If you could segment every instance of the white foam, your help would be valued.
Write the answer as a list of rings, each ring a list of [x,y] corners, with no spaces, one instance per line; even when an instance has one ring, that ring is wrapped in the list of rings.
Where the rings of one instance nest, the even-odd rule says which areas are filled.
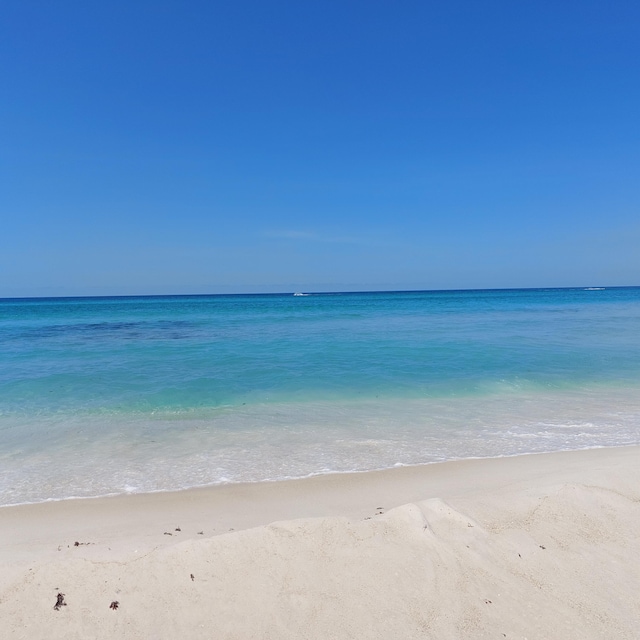
[[[0,487],[0,505],[77,497],[162,491],[226,483],[265,481],[414,465],[453,459],[496,457],[561,450],[640,444],[640,391],[636,388],[599,388],[592,386],[570,392],[496,394],[473,398],[408,399],[384,398],[345,402],[309,402],[253,405],[206,416],[139,417],[122,424],[112,424],[105,416],[82,420],[82,430],[74,421],[55,425],[55,437],[23,444],[22,448],[2,457],[3,483]]]

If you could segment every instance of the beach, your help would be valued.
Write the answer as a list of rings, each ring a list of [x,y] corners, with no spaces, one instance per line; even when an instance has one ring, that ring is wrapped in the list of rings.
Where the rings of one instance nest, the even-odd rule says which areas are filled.
[[[639,3],[367,3],[113,3],[11,2],[0,20],[3,81],[0,264],[0,640],[595,640],[640,639],[640,202],[638,146],[640,11]]]
[[[458,461],[362,473],[324,475],[300,480],[225,485],[209,488],[8,506],[0,509],[0,618],[5,638],[531,638],[635,638],[640,620],[640,562],[640,446]]]
[[[0,638],[50,639],[299,638],[521,638],[536,639],[635,638],[640,620],[640,537],[640,288],[359,293],[310,295],[180,296],[0,300],[0,344],[4,358],[0,381]]]

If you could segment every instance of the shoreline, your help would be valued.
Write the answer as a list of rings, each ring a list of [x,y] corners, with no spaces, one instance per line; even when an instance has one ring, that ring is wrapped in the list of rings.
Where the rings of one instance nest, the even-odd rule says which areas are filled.
[[[394,472],[400,469],[411,469],[471,461],[499,460],[513,458],[523,458],[529,456],[542,456],[605,449],[623,449],[635,447],[640,447],[638,443],[592,446],[576,449],[562,449],[550,451],[537,451],[491,456],[475,456],[411,464],[399,464],[389,467],[360,470],[316,472],[300,477],[290,477],[274,479],[239,481],[229,481],[172,489],[160,489],[148,491],[126,491],[94,496],[72,496],[60,498],[52,498],[31,502],[24,502],[0,504],[0,510],[21,507],[27,507],[55,503],[65,503],[75,501],[111,500],[135,496],[149,496],[159,494],[169,494],[174,495],[192,492],[214,491],[226,487],[249,487],[255,485],[270,485],[309,481],[315,478],[339,476],[362,475]]]
[[[619,591],[625,585],[631,594],[640,582],[640,563],[624,562],[640,553],[640,473],[640,446],[628,446],[494,458],[470,459],[349,474],[318,475],[298,480],[222,485],[184,490],[7,506],[0,509],[0,620],[9,620],[10,637],[76,638],[209,637],[222,618],[231,616],[214,637],[355,637],[356,631],[341,634],[333,615],[355,616],[365,637],[390,637],[388,602],[394,602],[397,637],[472,637],[487,625],[499,608],[475,603],[473,592],[487,588],[485,599],[494,604],[511,592],[534,603],[541,599],[571,622],[562,638],[604,637],[604,627],[590,616],[588,629],[580,617],[588,608],[611,620],[607,609],[619,611],[613,629],[640,620],[640,607]],[[524,611],[522,602],[500,612],[504,632],[517,629],[523,618],[541,627],[540,613]],[[404,610],[404,603],[429,596],[430,605],[444,607],[430,626]],[[468,635],[460,632],[463,616],[446,614],[446,604],[473,608],[477,629]],[[56,587],[65,594],[69,605],[62,611],[52,611]],[[553,620],[537,634],[532,629],[528,637],[555,637]],[[573,596],[575,607],[551,597],[558,589]],[[523,557],[532,561],[530,578],[523,578],[519,563]],[[121,600],[122,612],[103,608],[103,599]],[[308,627],[318,616],[333,620],[331,627]],[[612,586],[610,594],[592,582],[597,578]],[[445,586],[452,575],[458,575],[456,585]],[[617,631],[608,637],[634,637]],[[217,603],[208,614],[208,597]],[[381,635],[368,624],[375,620]]]
[[[300,478],[219,484],[182,489],[135,493],[124,493],[105,496],[65,498],[40,502],[0,506],[0,521],[5,523],[48,516],[59,510],[68,518],[79,518],[85,515],[101,520],[107,517],[118,521],[123,525],[129,520],[138,521],[129,511],[136,510],[146,514],[168,511],[177,519],[205,519],[199,514],[209,509],[220,509],[213,520],[217,525],[209,529],[209,535],[220,535],[230,530],[237,531],[267,524],[274,521],[314,517],[365,517],[369,506],[362,504],[363,499],[376,503],[376,493],[389,503],[386,509],[434,497],[464,496],[469,493],[494,490],[503,483],[502,475],[508,470],[510,483],[537,479],[543,474],[541,470],[554,460],[568,463],[566,471],[582,465],[587,456],[595,460],[629,452],[640,454],[640,445],[617,446],[480,458],[468,458],[364,471],[322,473]],[[468,475],[476,472],[490,472],[470,488],[467,484]],[[241,505],[254,507],[260,507],[248,513],[242,512]],[[300,494],[313,497],[312,504],[299,499]],[[0,545],[4,542],[0,529]]]

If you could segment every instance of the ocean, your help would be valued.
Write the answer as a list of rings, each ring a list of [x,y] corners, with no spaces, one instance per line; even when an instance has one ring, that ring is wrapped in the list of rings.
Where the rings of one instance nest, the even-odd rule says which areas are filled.
[[[352,472],[475,457],[492,457],[640,443],[640,288],[560,289],[241,295],[0,299],[0,505],[126,493],[171,490],[224,483],[278,480],[334,472]]]

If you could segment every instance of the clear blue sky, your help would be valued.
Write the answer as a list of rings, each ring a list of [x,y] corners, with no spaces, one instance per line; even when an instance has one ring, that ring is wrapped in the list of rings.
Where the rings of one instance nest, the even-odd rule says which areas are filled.
[[[0,296],[556,286],[640,285],[640,3],[631,0],[441,1],[214,1],[114,0],[109,2],[10,0],[0,6]]]

